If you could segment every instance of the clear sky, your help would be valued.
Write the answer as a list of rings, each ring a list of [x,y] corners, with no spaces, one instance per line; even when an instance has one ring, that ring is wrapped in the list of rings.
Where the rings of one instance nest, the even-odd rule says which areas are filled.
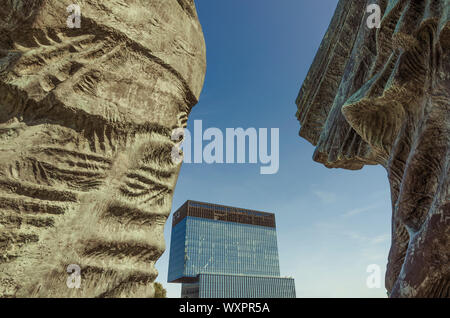
[[[390,243],[391,204],[386,173],[382,167],[371,166],[359,171],[330,170],[312,160],[314,147],[297,135],[300,127],[295,115],[296,111],[295,99],[332,17],[338,0],[196,0],[197,8],[207,44],[207,74],[199,104],[192,111],[187,128],[193,133],[194,120],[203,120],[203,128],[216,127],[225,132],[225,128],[280,128],[280,169],[275,175],[260,175],[260,164],[183,164],[174,195],[172,212],[189,199],[272,212],[276,213],[281,275],[295,277],[297,297],[386,297],[384,286],[384,275]],[[168,291],[168,297],[180,297],[181,285],[167,283],[171,222],[171,217],[167,220],[165,232],[167,250],[157,263],[158,279]],[[366,286],[367,268],[371,263],[381,266],[381,289],[370,289]]]

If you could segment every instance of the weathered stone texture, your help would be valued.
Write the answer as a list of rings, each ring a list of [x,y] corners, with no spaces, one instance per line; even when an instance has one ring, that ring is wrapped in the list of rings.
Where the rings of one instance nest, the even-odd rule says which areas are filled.
[[[331,168],[359,169],[368,164],[381,164],[386,168],[390,182],[393,211],[392,224],[392,242],[385,285],[391,297],[450,297],[450,192],[449,188],[450,144],[450,2],[446,0],[395,0],[363,1],[341,0],[331,23],[297,99],[298,111],[297,115],[301,125],[300,135],[317,146],[314,156],[315,160]],[[380,29],[369,29],[366,23],[369,15],[366,11],[367,6],[373,3],[379,4],[383,13]]]
[[[171,209],[172,197],[180,166],[171,161],[172,129],[186,126],[188,114],[197,101],[202,87],[206,68],[205,43],[193,0],[116,0],[112,1],[82,0],[76,1],[81,7],[81,28],[67,28],[66,21],[69,15],[65,8],[74,1],[68,0],[0,0],[0,297],[152,297],[154,292],[152,283],[158,273],[153,266],[164,250],[163,226]],[[68,264],[78,264],[81,268],[81,289],[71,289],[66,286]]]

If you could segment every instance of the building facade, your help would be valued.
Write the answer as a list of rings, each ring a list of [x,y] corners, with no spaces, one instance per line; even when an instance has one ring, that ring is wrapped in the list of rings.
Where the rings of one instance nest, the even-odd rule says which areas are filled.
[[[275,219],[275,214],[194,201],[188,201],[177,210],[173,217],[169,264],[168,282],[182,283],[182,297],[219,298],[276,298],[295,297],[294,279],[280,277],[278,252]]]

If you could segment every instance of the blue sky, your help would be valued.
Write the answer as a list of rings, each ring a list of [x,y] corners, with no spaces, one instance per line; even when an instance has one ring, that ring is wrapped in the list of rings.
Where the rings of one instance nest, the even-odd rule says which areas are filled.
[[[296,109],[295,100],[337,5],[338,0],[196,0],[197,8],[207,44],[207,71],[204,88],[198,105],[194,107],[187,126],[192,134],[194,120],[203,120],[203,128],[216,127],[225,132],[225,128],[280,128],[280,169],[275,175],[260,175],[260,164],[183,164],[174,195],[172,212],[189,199],[272,212],[276,213],[281,275],[295,277],[297,297],[385,297],[384,274],[390,243],[391,204],[386,173],[382,167],[371,166],[359,171],[330,170],[312,160],[314,147],[297,135],[300,127],[295,115]],[[163,283],[170,297],[180,297],[181,285],[167,283],[167,274],[170,240],[171,216],[166,223],[165,236],[167,249],[157,264],[159,275],[157,281]],[[367,266],[371,264],[377,264],[382,268],[381,289],[370,289],[366,287]]]

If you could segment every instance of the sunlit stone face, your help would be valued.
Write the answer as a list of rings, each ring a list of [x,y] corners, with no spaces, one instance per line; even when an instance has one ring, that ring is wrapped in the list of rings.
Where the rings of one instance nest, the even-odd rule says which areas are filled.
[[[153,281],[157,274],[154,264],[164,250],[163,226],[171,208],[172,195],[180,167],[171,161],[172,129],[185,126],[190,109],[197,102],[205,72],[205,48],[193,1],[79,1],[81,12],[81,28],[69,29],[66,24],[69,1],[50,1],[18,1],[0,17],[0,296],[102,297],[153,296]],[[67,267],[72,263],[81,269],[81,288],[68,288],[74,280],[68,281]]]

